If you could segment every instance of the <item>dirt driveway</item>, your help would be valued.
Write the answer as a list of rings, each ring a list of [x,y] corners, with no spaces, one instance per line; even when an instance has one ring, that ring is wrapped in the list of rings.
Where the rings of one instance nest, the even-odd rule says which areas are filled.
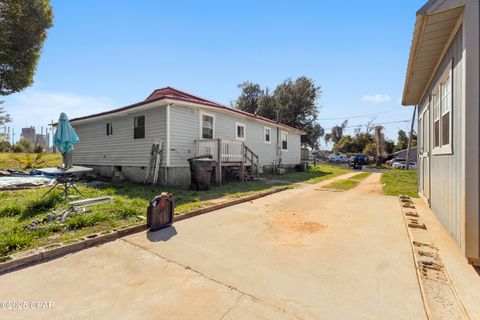
[[[0,318],[70,319],[93,318],[166,319],[426,319],[414,267],[410,246],[397,199],[376,194],[375,175],[362,183],[373,184],[368,189],[365,185],[346,192],[323,191],[321,184],[301,187],[176,223],[174,227],[150,234],[139,233],[105,245],[83,251],[52,261],[0,276],[0,301],[54,301],[54,309],[47,310],[0,311]]]

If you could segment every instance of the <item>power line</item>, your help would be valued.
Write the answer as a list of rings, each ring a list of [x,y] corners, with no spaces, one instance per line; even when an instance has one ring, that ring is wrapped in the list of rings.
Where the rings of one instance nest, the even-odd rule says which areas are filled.
[[[403,123],[408,123],[411,121],[409,120],[397,120],[399,121],[394,121],[378,123],[373,123],[369,125],[371,126],[384,125],[388,124]],[[367,124],[362,124],[358,125],[347,126],[344,128],[357,128],[365,126]],[[331,128],[325,128],[325,130],[332,130],[333,128],[333,127]]]
[[[345,120],[357,118],[361,118],[370,117],[374,116],[388,113],[394,111],[398,109],[398,107],[391,109],[386,111],[375,113],[363,115],[359,115],[342,117],[324,118],[318,119],[318,121],[337,120]]]

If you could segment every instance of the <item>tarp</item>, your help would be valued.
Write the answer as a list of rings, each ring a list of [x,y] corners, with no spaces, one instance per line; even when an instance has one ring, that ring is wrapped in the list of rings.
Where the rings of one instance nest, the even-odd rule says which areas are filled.
[[[79,141],[79,138],[75,131],[70,124],[68,118],[65,113],[61,113],[57,126],[57,129],[53,138],[53,142],[55,146],[56,146],[60,153],[65,154],[71,152],[73,149],[73,145]]]
[[[36,187],[47,186],[53,183],[55,179],[45,177],[35,176],[5,176],[0,178],[0,190],[10,190],[21,189],[32,188]]]

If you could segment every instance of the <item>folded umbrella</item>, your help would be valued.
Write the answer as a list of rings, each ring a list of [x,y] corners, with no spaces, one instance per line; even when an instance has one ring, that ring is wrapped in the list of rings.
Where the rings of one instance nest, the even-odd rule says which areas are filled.
[[[62,155],[64,162],[64,167],[67,171],[71,166],[71,152],[73,151],[73,147],[79,140],[79,138],[72,126],[70,124],[68,118],[65,113],[61,113],[57,126],[57,129],[54,135],[53,139],[53,143],[57,148]]]

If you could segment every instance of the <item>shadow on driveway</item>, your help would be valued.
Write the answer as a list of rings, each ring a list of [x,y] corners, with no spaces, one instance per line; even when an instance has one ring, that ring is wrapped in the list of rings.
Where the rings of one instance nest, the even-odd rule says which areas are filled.
[[[147,232],[147,239],[151,241],[151,242],[166,241],[170,240],[173,237],[178,234],[175,228],[176,227],[171,226],[157,231],[152,232],[150,231]]]

